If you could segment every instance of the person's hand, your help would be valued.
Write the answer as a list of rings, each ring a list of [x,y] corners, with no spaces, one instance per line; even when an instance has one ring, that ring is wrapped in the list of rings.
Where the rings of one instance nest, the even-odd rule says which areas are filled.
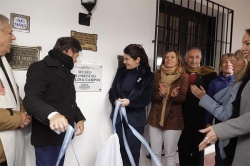
[[[204,139],[199,145],[199,151],[205,150],[204,149],[212,144],[214,144],[218,139],[218,137],[215,132],[213,128],[213,126],[210,126],[206,128],[198,131],[202,132],[200,133],[206,133],[206,137]]]
[[[84,129],[84,121],[80,121],[76,124],[75,129],[75,136],[78,136],[82,134]]]
[[[162,96],[165,96],[166,94],[167,88],[166,83],[164,83],[160,82],[159,85],[159,91]]]
[[[119,98],[118,101],[120,101],[122,107],[123,106],[124,107],[129,105],[130,101],[129,99],[124,99],[126,98],[122,99]]]
[[[50,126],[51,130],[61,130],[59,131],[64,132],[66,131],[68,126],[68,122],[66,118],[62,115],[58,113],[57,113],[51,117],[50,120]]]
[[[21,112],[21,120],[22,118],[20,126],[18,127],[22,128],[26,127],[31,121],[31,116],[26,113],[27,112]]]
[[[195,96],[199,99],[201,99],[206,93],[205,89],[204,89],[201,85],[199,89],[196,85],[190,85],[191,91],[194,95]]]
[[[171,94],[171,98],[172,96],[173,98],[177,96],[179,93],[180,86],[176,87],[172,90]]]

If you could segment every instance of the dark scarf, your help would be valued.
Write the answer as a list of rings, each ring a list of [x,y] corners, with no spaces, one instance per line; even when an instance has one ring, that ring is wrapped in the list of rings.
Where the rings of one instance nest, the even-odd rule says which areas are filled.
[[[57,60],[61,62],[63,66],[70,70],[72,70],[74,66],[73,58],[66,54],[60,51],[54,50],[55,49],[49,51],[49,56],[56,59]]]

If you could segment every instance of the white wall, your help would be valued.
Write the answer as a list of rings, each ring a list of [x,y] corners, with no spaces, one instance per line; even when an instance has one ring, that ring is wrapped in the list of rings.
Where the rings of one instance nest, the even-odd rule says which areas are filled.
[[[237,49],[241,48],[242,44],[242,37],[245,32],[245,29],[250,28],[250,18],[249,20],[250,12],[250,0],[214,0],[214,2],[215,2],[231,9],[234,10],[234,21],[233,26],[234,24],[233,31],[232,50],[232,52],[236,51]]]
[[[69,36],[71,30],[86,33],[93,33],[98,35],[97,46],[97,52],[87,51],[83,51],[79,58],[81,63],[99,64],[103,66],[102,87],[102,92],[77,92],[77,102],[87,119],[84,133],[80,136],[74,139],[73,144],[81,166],[90,166],[94,165],[96,155],[100,147],[107,139],[111,133],[111,125],[109,117],[111,109],[107,94],[114,76],[117,66],[117,55],[123,54],[124,47],[131,43],[138,43],[142,44],[148,54],[151,65],[153,61],[153,54],[154,46],[152,42],[154,38],[154,32],[156,8],[156,0],[99,0],[93,12],[90,26],[78,25],[78,12],[87,12],[80,6],[80,0],[0,0],[0,13],[9,17],[10,13],[15,13],[31,16],[31,29],[30,33],[24,33],[16,31],[14,33],[17,39],[13,44],[24,46],[42,46],[41,59],[46,56],[48,51],[54,46],[56,39],[62,36]],[[250,15],[250,0],[216,0],[216,2],[235,10],[233,41],[233,51],[241,46],[241,39],[245,29],[250,27],[249,17]],[[20,92],[22,97],[24,96],[23,87],[25,83],[26,71],[15,71],[16,79],[20,87]],[[72,149],[69,148],[64,165],[76,165],[76,161]],[[34,154],[29,154],[29,160],[27,166],[34,166]],[[143,152],[140,165],[148,165]],[[33,149],[29,145],[28,150]]]

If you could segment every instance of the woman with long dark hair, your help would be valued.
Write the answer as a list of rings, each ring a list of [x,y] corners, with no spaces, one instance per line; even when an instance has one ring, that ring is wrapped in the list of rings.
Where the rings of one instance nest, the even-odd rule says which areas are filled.
[[[154,77],[153,73],[150,70],[147,54],[141,45],[135,44],[131,44],[124,48],[124,62],[125,66],[118,68],[118,69],[109,92],[109,98],[111,103],[114,109],[116,101],[120,101],[121,105],[125,107],[127,112],[128,122],[133,127],[143,136],[144,131],[144,127],[146,124],[146,106],[150,103],[152,94],[153,93]],[[129,166],[131,164],[127,155],[123,141],[122,128],[122,124],[123,124],[127,141],[136,164],[137,166],[139,163],[141,143],[133,134],[126,123],[123,122],[119,115],[116,122],[116,131],[118,135],[120,143],[120,149],[123,162],[123,166]],[[113,118],[113,110],[111,116]]]

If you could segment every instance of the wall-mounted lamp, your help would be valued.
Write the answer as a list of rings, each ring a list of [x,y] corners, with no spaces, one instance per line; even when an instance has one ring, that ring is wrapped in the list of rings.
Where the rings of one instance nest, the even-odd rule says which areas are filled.
[[[81,0],[81,4],[88,12],[88,14],[80,13],[79,14],[79,24],[83,25],[90,26],[90,19],[92,15],[92,13],[91,12],[94,7],[95,7],[96,3],[97,0]]]

